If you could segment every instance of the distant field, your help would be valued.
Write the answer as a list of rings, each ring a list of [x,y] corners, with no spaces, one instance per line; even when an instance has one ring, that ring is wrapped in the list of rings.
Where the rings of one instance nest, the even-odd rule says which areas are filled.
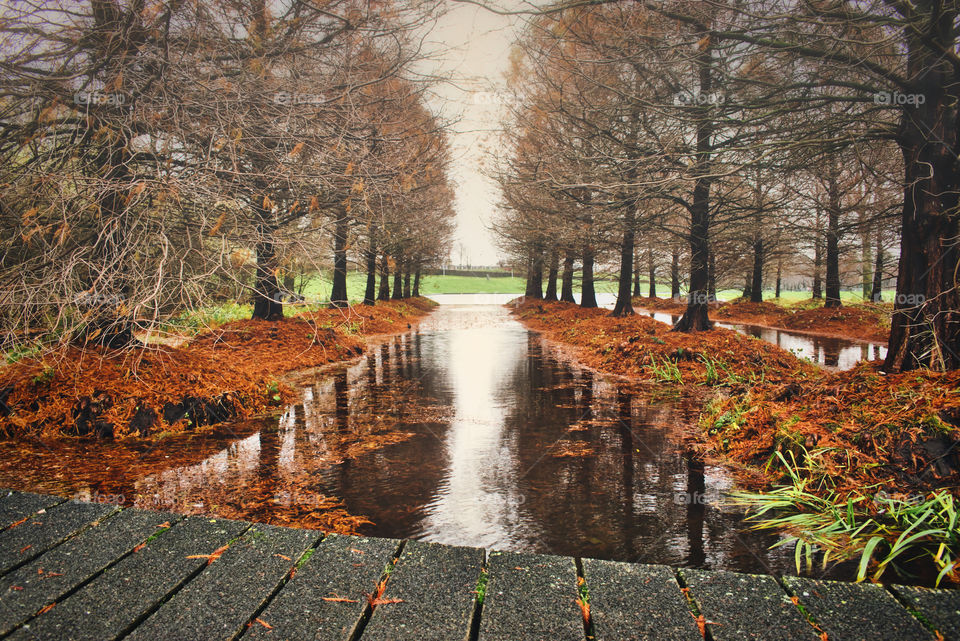
[[[464,294],[485,293],[522,294],[525,288],[525,280],[519,277],[505,277],[493,278],[452,275],[428,275],[421,278],[421,294]],[[325,302],[329,300],[332,283],[328,273],[309,279],[303,290],[304,297],[311,302]],[[774,298],[774,289],[764,290],[763,300],[788,305],[810,299],[811,291],[782,291],[780,300]],[[366,283],[366,274],[352,271],[347,274],[348,297],[350,301],[362,301]],[[596,283],[597,292],[615,293],[617,288],[616,281],[603,280]],[[740,297],[743,292],[738,289],[728,289],[717,292],[717,298],[724,301]],[[841,292],[841,299],[846,302],[857,303],[863,300],[859,291],[847,290]],[[669,283],[657,283],[657,292],[660,297],[668,296],[670,291]],[[894,299],[895,290],[885,290],[882,298],[889,303]],[[648,287],[645,281],[641,281],[641,293],[645,296],[648,292]],[[575,291],[579,292],[579,282],[575,282]]]

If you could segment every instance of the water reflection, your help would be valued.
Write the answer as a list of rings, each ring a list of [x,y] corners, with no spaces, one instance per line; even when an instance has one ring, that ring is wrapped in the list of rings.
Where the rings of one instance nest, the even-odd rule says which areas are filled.
[[[716,326],[734,330],[763,340],[793,353],[798,357],[826,367],[844,370],[851,368],[863,360],[874,360],[886,358],[887,346],[875,343],[856,341],[833,337],[826,337],[746,324],[717,322]],[[661,312],[644,312],[656,320],[673,325],[679,320],[680,316]]]
[[[373,522],[359,527],[366,534],[514,550],[758,572],[794,573],[792,551],[768,549],[774,537],[745,532],[741,514],[722,500],[733,483],[724,470],[701,462],[683,447],[684,430],[695,422],[698,410],[693,402],[655,397],[656,388],[633,387],[581,368],[512,319],[504,308],[489,306],[442,306],[413,332],[384,341],[351,366],[298,380],[302,400],[278,418],[235,425],[219,434],[168,439],[158,448],[94,442],[67,442],[54,454],[40,445],[25,447],[0,464],[0,485],[63,493],[124,494],[129,504],[309,526],[328,518],[334,496],[350,514],[364,516]]]

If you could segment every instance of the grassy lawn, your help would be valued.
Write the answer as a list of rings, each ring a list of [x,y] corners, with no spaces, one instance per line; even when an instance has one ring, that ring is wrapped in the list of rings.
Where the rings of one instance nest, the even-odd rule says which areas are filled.
[[[463,294],[486,293],[523,294],[526,282],[520,277],[480,277],[453,275],[430,275],[422,277],[420,290],[422,295],[439,294]],[[332,284],[329,272],[310,277],[302,292],[308,302],[328,302]],[[781,299],[774,299],[774,289],[764,290],[763,300],[785,305],[793,305],[811,299],[810,291],[781,291]],[[350,270],[347,275],[347,285],[348,297],[351,302],[358,302],[362,300],[366,284],[366,274]],[[597,293],[617,293],[617,282],[610,280],[597,280],[595,286]],[[841,300],[852,303],[864,302],[858,289],[841,291]],[[717,298],[724,301],[740,297],[743,292],[738,289],[728,289],[717,292]],[[669,296],[670,282],[657,282],[657,292],[660,297]],[[883,291],[884,301],[892,301],[895,294],[894,290]],[[641,295],[647,295],[648,287],[645,280],[641,282]],[[580,291],[579,278],[574,283],[574,291]]]
[[[446,275],[428,275],[421,278],[420,293],[423,295],[457,293],[523,293],[525,284],[524,279],[516,277],[505,277],[493,278]],[[310,278],[303,290],[305,298],[309,301],[328,301],[332,285],[329,273],[324,273]],[[352,301],[362,300],[366,284],[366,274],[352,271],[347,274],[347,284],[348,298]],[[391,290],[393,281],[391,277]]]
[[[781,291],[780,299],[774,298],[774,290],[770,289],[763,292],[763,300],[787,306],[795,305],[811,299],[811,291]],[[861,290],[841,290],[841,300],[846,303],[855,304],[864,302]],[[740,297],[743,291],[739,289],[729,289],[717,291],[717,298],[724,301]],[[893,302],[895,295],[895,290],[883,290],[882,295],[884,302]]]

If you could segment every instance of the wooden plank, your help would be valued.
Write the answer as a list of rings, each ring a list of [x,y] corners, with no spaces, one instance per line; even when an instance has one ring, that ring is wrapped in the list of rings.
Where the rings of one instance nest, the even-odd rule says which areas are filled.
[[[256,524],[234,543],[213,563],[125,638],[131,641],[153,641],[157,639],[175,638],[181,641],[193,640],[202,641],[227,640],[239,637],[254,614],[262,608],[286,578],[302,554],[320,538],[321,533],[317,531],[292,529]]]
[[[25,564],[101,519],[118,510],[114,505],[69,501],[41,511],[21,522],[0,532],[0,575],[5,574]]]
[[[715,641],[731,641],[743,639],[765,640],[770,639],[817,639],[819,635],[775,579],[769,576],[743,574],[724,571],[702,571],[683,568],[680,573],[689,590],[690,595],[704,619]]]
[[[917,614],[931,627],[941,633],[946,640],[960,641],[960,590],[954,589],[949,590],[931,589],[911,586],[891,585],[890,588],[908,608]]]
[[[66,599],[18,629],[8,638],[33,641],[70,639],[74,641],[109,641],[127,633],[187,581],[206,566],[208,559],[197,556],[211,554],[247,529],[249,523],[197,517],[189,517],[177,523],[151,540],[141,549],[128,556]]]
[[[484,553],[483,549],[408,541],[388,581],[383,599],[387,602],[377,605],[362,635],[364,641],[383,641],[414,638],[420,641],[467,641],[470,634],[471,621],[475,606],[477,584],[481,574]]]
[[[60,497],[36,494],[34,493],[5,490],[0,493],[0,529],[4,529],[26,517],[30,516],[41,510],[48,509],[67,500]]]
[[[486,594],[481,615],[479,641],[516,641],[522,639],[542,641],[583,641],[585,632],[581,610],[576,602],[579,597],[575,561],[568,557],[523,554],[508,552],[491,552],[488,557]]]
[[[895,598],[880,585],[817,580],[795,577],[784,577],[784,582],[795,594],[814,620],[828,636],[831,641],[916,641],[934,639],[933,635],[915,618],[897,602]]]
[[[134,547],[159,531],[159,527],[166,522],[180,520],[178,516],[131,508],[109,517],[100,523],[89,528],[30,563],[0,579],[0,635],[6,634],[27,620],[44,607],[56,602],[71,591],[91,579],[116,560],[130,553]]]
[[[650,639],[669,641],[698,641],[702,639],[672,569],[668,567],[615,562],[591,559],[583,559],[585,584],[589,592],[590,614],[596,641],[640,641]]]
[[[254,639],[269,641],[289,640],[348,641],[358,628],[368,607],[368,597],[373,594],[388,565],[391,565],[400,542],[395,540],[339,536],[331,533],[320,543],[309,558],[296,572],[243,636],[243,640]]]

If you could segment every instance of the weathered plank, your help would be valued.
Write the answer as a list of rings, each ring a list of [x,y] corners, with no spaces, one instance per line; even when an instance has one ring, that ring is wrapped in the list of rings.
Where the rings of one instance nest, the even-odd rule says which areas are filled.
[[[308,560],[285,585],[244,635],[243,639],[261,639],[265,641],[289,640],[348,641],[365,615],[368,602],[387,566],[391,564],[399,544],[397,540],[338,536],[331,533],[320,543]]]
[[[362,635],[364,641],[384,641],[416,638],[421,641],[465,641],[469,638],[472,615],[475,607],[477,582],[481,574],[484,553],[482,549],[409,541],[406,545],[387,583],[383,598],[386,602],[377,606]]]
[[[253,526],[211,565],[125,638],[131,641],[148,641],[171,638],[182,640],[212,641],[237,638],[255,613],[261,608],[281,584],[302,554],[321,537],[321,532],[276,527],[258,524]]]
[[[206,565],[207,559],[187,557],[210,554],[243,532],[250,525],[245,522],[195,517],[188,517],[152,539],[141,549],[125,558],[56,606],[19,628],[8,638],[36,641],[68,638],[74,641],[108,641],[128,632],[174,591]]]
[[[516,641],[520,639],[535,639],[539,641],[582,641],[584,634],[583,620],[580,608],[576,602],[579,596],[574,558],[507,552],[491,552],[488,557],[487,569],[488,577],[480,625],[479,640],[484,641]]]
[[[960,641],[960,590],[939,590],[910,586],[894,585],[890,587],[910,609],[917,613],[927,623],[942,634],[946,640]]]
[[[785,639],[810,640],[818,639],[818,635],[776,580],[769,576],[742,574],[723,571],[702,571],[683,568],[680,572],[699,611],[703,615],[713,637],[717,641]]]
[[[67,538],[117,510],[117,506],[94,503],[67,501],[28,517],[21,523],[0,532],[0,574],[4,574],[30,561],[49,549],[61,543]]]
[[[701,636],[672,570],[668,567],[622,563],[591,559],[583,559],[584,577],[589,594],[590,610],[596,641],[638,641],[652,639],[667,641],[701,641]]]
[[[44,607],[61,599],[64,595],[92,578],[117,559],[129,553],[137,545],[158,531],[157,527],[165,522],[180,520],[179,516],[131,508],[109,517],[98,525],[89,528],[30,563],[7,575],[0,582],[0,635],[5,634],[24,622]]]
[[[22,492],[3,490],[0,494],[0,529],[4,529],[26,517],[30,516],[41,510],[47,509],[67,500],[60,497],[36,494],[28,492]]]
[[[933,635],[915,618],[897,602],[895,598],[880,585],[872,584],[860,584],[818,580],[796,577],[783,577],[786,583],[831,641],[916,641],[934,639]]]

